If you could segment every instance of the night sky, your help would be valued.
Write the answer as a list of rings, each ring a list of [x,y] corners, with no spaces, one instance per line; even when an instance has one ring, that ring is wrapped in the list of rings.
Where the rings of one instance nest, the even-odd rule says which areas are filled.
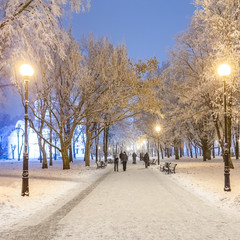
[[[160,62],[167,60],[167,49],[174,47],[174,38],[177,34],[186,29],[191,20],[194,11],[194,7],[191,0],[109,0],[92,0],[89,12],[74,14],[69,23],[72,23],[73,33],[76,40],[80,40],[82,35],[87,35],[92,32],[97,37],[107,36],[114,44],[118,44],[124,42],[126,43],[129,55],[130,58],[136,60],[156,56]]]

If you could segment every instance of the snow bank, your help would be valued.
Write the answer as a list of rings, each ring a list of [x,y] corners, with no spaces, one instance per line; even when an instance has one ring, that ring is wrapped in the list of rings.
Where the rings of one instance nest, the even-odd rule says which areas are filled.
[[[231,192],[224,192],[224,165],[222,157],[217,157],[214,159],[203,162],[201,157],[192,159],[185,156],[182,160],[175,160],[174,158],[161,160],[163,162],[167,161],[177,163],[176,174],[166,174],[166,176],[178,183],[182,185],[192,192],[198,195],[199,197],[220,208],[224,208],[227,210],[239,211],[240,209],[240,160],[236,160],[232,157],[234,168],[230,170],[230,178]],[[154,167],[159,171],[159,166]]]
[[[84,189],[101,176],[108,170],[106,169],[96,169],[96,164],[93,162],[91,167],[85,167],[83,161],[76,161],[71,164],[71,170],[62,170],[62,165],[61,160],[53,161],[53,165],[47,169],[42,169],[40,161],[29,161],[29,188],[30,196],[21,197],[21,187],[22,181],[21,177],[22,173],[22,162],[14,161],[8,161],[0,160],[0,219],[1,231],[15,225],[24,224],[24,220],[29,222],[29,219],[38,212],[39,219],[34,218],[33,224],[45,217],[49,216],[53,212],[77,194]]]

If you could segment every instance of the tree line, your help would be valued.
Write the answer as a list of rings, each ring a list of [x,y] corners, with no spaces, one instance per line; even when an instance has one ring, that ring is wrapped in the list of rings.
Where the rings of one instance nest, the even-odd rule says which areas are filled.
[[[107,154],[109,127],[115,123],[135,115],[143,110],[148,111],[150,100],[153,108],[158,108],[157,98],[153,96],[157,94],[156,85],[160,83],[154,78],[143,79],[145,68],[153,69],[157,67],[158,62],[154,58],[143,62],[135,63],[128,58],[126,46],[122,43],[116,46],[105,37],[96,39],[92,34],[78,42],[72,36],[71,28],[65,30],[62,26],[62,18],[66,9],[77,10],[85,10],[89,5],[89,1],[80,0],[62,1],[17,1],[1,1],[1,20],[0,25],[1,37],[1,47],[0,51],[1,57],[0,65],[1,71],[1,79],[10,78],[17,88],[24,105],[24,82],[18,71],[20,64],[26,61],[32,63],[35,73],[29,84],[29,124],[38,135],[38,142],[43,158],[42,167],[47,169],[47,150],[46,146],[50,146],[50,165],[52,161],[52,148],[57,149],[62,154],[63,169],[69,169],[72,158],[72,145],[79,130],[79,126],[84,126],[85,136],[85,165],[90,166],[90,151],[92,142],[103,132],[105,137],[104,146],[106,158]]]
[[[136,119],[136,124],[145,125],[145,133],[155,141],[158,136],[154,129],[154,125],[159,124],[163,127],[160,134],[162,148],[174,148],[175,156],[179,157],[180,150],[185,143],[191,149],[201,148],[204,161],[211,158],[216,142],[224,149],[224,123],[223,88],[223,79],[217,73],[218,66],[223,63],[228,63],[231,67],[231,73],[226,80],[227,104],[227,112],[228,148],[239,158],[239,91],[239,72],[240,40],[239,42],[240,30],[239,24],[240,18],[240,6],[239,1],[235,0],[223,1],[225,0],[195,0],[194,4],[196,8],[189,27],[183,32],[177,35],[176,40],[176,45],[169,52],[169,57],[162,69],[160,75],[163,82],[162,87],[159,92],[159,96],[163,102],[162,117],[146,114],[140,119]],[[228,158],[232,168],[233,167],[231,158]]]

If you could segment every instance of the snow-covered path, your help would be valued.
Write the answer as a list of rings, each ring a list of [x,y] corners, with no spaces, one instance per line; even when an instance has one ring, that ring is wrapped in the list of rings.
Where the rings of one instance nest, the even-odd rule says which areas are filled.
[[[145,169],[142,163],[135,165],[129,164],[126,172],[123,172],[121,167],[119,172],[112,172],[104,176],[81,193],[71,200],[63,207],[42,222],[35,224],[32,221],[27,228],[17,232],[11,232],[8,236],[1,235],[6,239],[52,239],[57,240],[61,239],[82,240],[109,240],[122,239],[126,240],[149,239],[175,240],[179,239],[190,240],[201,239],[232,240],[239,239],[240,231],[240,217],[231,214],[220,209],[210,205],[199,198],[173,181],[165,174],[157,171],[153,168]]]

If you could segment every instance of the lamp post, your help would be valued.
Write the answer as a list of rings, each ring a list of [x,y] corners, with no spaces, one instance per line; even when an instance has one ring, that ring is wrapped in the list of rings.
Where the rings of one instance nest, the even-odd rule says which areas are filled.
[[[159,144],[160,146],[159,139],[159,133],[161,129],[160,126],[156,126],[156,131],[158,136],[157,139],[157,149],[158,161],[158,165],[160,165],[160,160],[159,151],[159,146],[160,148]]]
[[[231,74],[231,69],[229,65],[225,64],[223,64],[219,66],[218,71],[219,76],[223,77],[224,83],[224,120],[225,132],[224,151],[224,191],[231,191],[230,182],[230,176],[229,159],[229,147],[227,133],[228,132],[227,125],[227,116],[226,97],[226,77]]]
[[[24,77],[25,89],[25,105],[24,103],[25,113],[24,117],[25,119],[25,124],[24,143],[23,163],[22,183],[22,190],[21,195],[24,196],[29,196],[29,183],[28,164],[28,157],[29,159],[28,152],[28,86],[29,78],[33,75],[34,71],[31,65],[27,64],[25,64],[20,67],[20,74]]]

